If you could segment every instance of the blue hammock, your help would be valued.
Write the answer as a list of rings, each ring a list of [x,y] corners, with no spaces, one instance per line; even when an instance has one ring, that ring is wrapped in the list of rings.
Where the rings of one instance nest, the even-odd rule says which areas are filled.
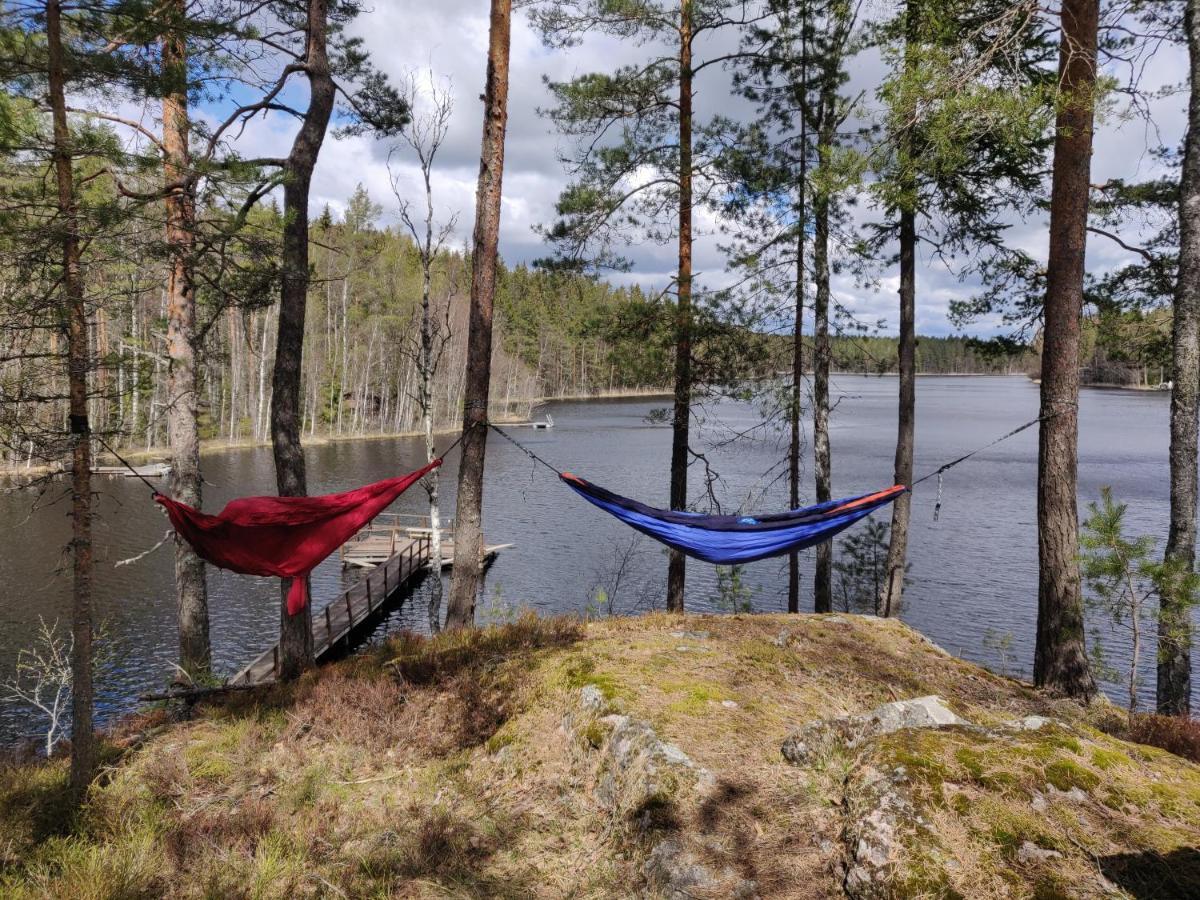
[[[641,532],[692,557],[714,564],[729,565],[754,561],[813,546],[823,542],[895,499],[908,488],[900,484],[881,491],[832,501],[782,513],[759,516],[714,515],[658,509],[621,496],[568,473],[561,473],[560,479],[586,500]]]

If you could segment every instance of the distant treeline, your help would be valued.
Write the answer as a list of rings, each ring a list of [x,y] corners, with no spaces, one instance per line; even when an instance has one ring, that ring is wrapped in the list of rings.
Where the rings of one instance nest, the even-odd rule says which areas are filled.
[[[1031,350],[1004,352],[974,339],[963,337],[920,337],[916,341],[916,371],[921,374],[955,374],[968,375],[1025,374],[1037,371],[1038,355]],[[832,337],[832,370],[844,373],[861,372],[877,374],[898,372],[898,338],[885,336],[860,336],[842,335]],[[791,341],[789,337],[772,338],[781,357],[790,352]],[[811,370],[811,362],[805,366]]]
[[[311,223],[312,276],[305,327],[301,408],[304,435],[364,435],[419,430],[421,420],[417,400],[421,267],[415,243],[396,228],[380,228],[383,211],[361,188],[350,198],[340,222],[326,210]],[[661,301],[651,301],[637,288],[619,288],[585,276],[501,267],[496,302],[496,339],[492,365],[492,415],[526,416],[539,398],[658,390],[670,380],[669,332]],[[94,427],[130,448],[156,450],[167,448],[168,338],[164,255],[135,223],[111,240],[112,252],[94,262],[89,272],[96,290],[89,317],[94,360],[90,403]],[[223,263],[240,274],[236,292],[212,277],[199,283],[198,398],[201,436],[209,441],[264,442],[268,439],[271,386],[278,322],[278,270],[271,262],[283,224],[278,210],[270,206],[255,212],[250,223],[254,240],[230,248]],[[8,404],[0,428],[1,464],[23,465],[31,460],[36,435],[57,428],[66,417],[65,384],[58,358],[62,344],[55,329],[17,331],[19,320],[9,324],[22,336],[22,352],[0,361],[0,383],[11,396],[44,401]],[[443,252],[434,264],[432,302],[441,332],[433,384],[434,422],[439,427],[456,425],[461,418],[471,261],[461,252]],[[19,274],[0,264],[0,286],[16,283]]]

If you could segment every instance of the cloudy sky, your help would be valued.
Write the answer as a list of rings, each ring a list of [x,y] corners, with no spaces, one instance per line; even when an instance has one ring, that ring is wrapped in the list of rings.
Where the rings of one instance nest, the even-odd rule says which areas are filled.
[[[439,160],[434,185],[437,204],[448,213],[458,213],[455,242],[461,245],[470,237],[481,128],[488,17],[487,0],[442,0],[428,5],[377,0],[374,9],[364,12],[355,26],[377,66],[398,80],[414,72],[430,70],[449,85],[455,104],[450,134]],[[598,35],[567,51],[546,49],[524,13],[517,13],[513,26],[509,125],[504,178],[501,254],[510,265],[547,255],[534,227],[554,220],[553,204],[566,179],[559,158],[565,145],[538,111],[552,102],[542,80],[546,76],[559,81],[588,71],[607,71],[619,63],[644,58],[645,48]],[[1156,172],[1148,149],[1162,144],[1177,145],[1183,133],[1185,97],[1178,93],[1151,102],[1151,121],[1113,110],[1098,124],[1092,180],[1097,184],[1111,177],[1144,178]],[[338,212],[359,182],[385,210],[384,223],[397,221],[387,164],[390,145],[365,137],[326,141],[315,176],[312,203],[314,212],[327,203]],[[918,278],[918,332],[930,335],[955,333],[946,316],[950,300],[970,293],[970,287],[942,264],[922,258]],[[839,301],[865,321],[883,320],[895,327],[896,277],[883,269],[874,288],[861,288],[848,275],[834,278]],[[718,243],[718,223],[705,211],[697,215],[696,269],[703,285],[717,288],[728,281]],[[642,245],[634,249],[634,271],[615,277],[657,288],[668,283],[674,264],[674,249],[669,246]],[[1142,84],[1151,89],[1184,80],[1186,57],[1181,47],[1164,47],[1147,63]],[[699,86],[696,114],[738,113],[738,102],[730,98],[726,74],[714,67]],[[1047,222],[1042,219],[1014,224],[1008,241],[1038,257],[1045,257]],[[262,146],[240,148],[247,154],[267,151],[277,155],[289,139],[283,119],[247,135],[248,142]],[[1104,239],[1093,237],[1089,245],[1088,268],[1097,273],[1126,259],[1124,252]],[[399,150],[392,161],[402,191],[418,197],[415,166]],[[872,94],[879,65],[865,59],[852,72],[852,86]],[[997,323],[979,322],[974,331],[993,334]]]

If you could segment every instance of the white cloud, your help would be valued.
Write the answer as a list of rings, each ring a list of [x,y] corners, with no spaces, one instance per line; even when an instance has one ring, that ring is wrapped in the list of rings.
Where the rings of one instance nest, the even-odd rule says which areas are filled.
[[[427,67],[451,80],[456,110],[433,186],[443,216],[458,212],[456,245],[469,241],[473,218],[474,186],[478,166],[487,29],[486,3],[447,0],[429,6],[382,2],[354,25],[377,65],[397,80],[413,69]],[[565,51],[546,49],[522,13],[513,20],[509,119],[500,252],[511,265],[547,254],[532,227],[553,221],[555,200],[567,179],[559,161],[563,143],[537,111],[552,103],[542,77],[559,79],[636,60],[646,49],[609,38],[588,39],[582,46]],[[1118,177],[1133,179],[1154,175],[1158,164],[1149,154],[1150,147],[1179,144],[1185,123],[1182,97],[1175,95],[1150,102],[1151,121],[1109,114],[1097,126],[1092,181]],[[339,210],[356,184],[361,182],[394,220],[395,203],[386,172],[387,146],[366,138],[330,140],[324,145],[314,181],[313,209],[327,203]],[[918,277],[918,328],[925,334],[951,333],[947,312],[951,299],[968,295],[971,288],[939,262],[922,253]],[[834,294],[866,322],[881,318],[895,328],[896,285],[894,275],[881,271],[878,286],[865,288],[843,273],[834,277]],[[720,287],[729,281],[719,249],[719,220],[706,210],[696,217],[695,266],[705,287]],[[642,244],[631,249],[635,270],[611,277],[617,283],[639,282],[655,290],[669,283],[676,259],[674,247]],[[729,96],[727,74],[716,68],[708,70],[698,98],[697,114],[738,114],[739,102]],[[1146,67],[1143,86],[1150,89],[1179,80],[1186,58],[1182,47],[1164,45]],[[1043,259],[1047,242],[1045,215],[1036,215],[1028,221],[1014,223],[1007,242]],[[1096,272],[1120,264],[1127,255],[1111,243],[1095,237],[1089,244],[1088,265]],[[874,56],[856,61],[851,85],[872,95],[883,64]],[[246,145],[278,152],[282,135],[274,127],[257,123],[246,135]],[[416,169],[410,162],[397,162],[403,186],[415,188]],[[864,203],[851,212],[856,222],[867,221],[877,213]],[[975,329],[979,333],[995,332],[998,323],[980,322]]]

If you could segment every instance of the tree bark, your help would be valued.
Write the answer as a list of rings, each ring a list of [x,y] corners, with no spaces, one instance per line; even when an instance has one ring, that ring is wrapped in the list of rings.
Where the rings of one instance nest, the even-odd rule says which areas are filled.
[[[169,264],[167,295],[168,406],[167,424],[172,460],[171,490],[173,497],[198,509],[203,505],[199,431],[197,416],[197,362],[195,346],[196,313],[193,268],[195,233],[195,182],[192,174],[189,141],[190,124],[187,91],[187,45],[177,28],[186,15],[186,0],[172,0],[168,18],[176,27],[168,27],[161,38],[163,76],[167,85],[162,102],[166,230]],[[208,610],[204,563],[184,539],[174,536],[180,667],[192,678],[210,672],[211,660]]]
[[[434,214],[430,170],[429,164],[422,165],[426,199],[426,213],[424,243],[421,254],[422,270],[422,318],[420,356],[421,381],[420,396],[427,462],[432,462],[435,458],[432,384],[435,372],[434,343],[435,338],[431,302],[431,279],[434,260],[433,220]],[[442,575],[442,549],[439,501],[439,470],[435,469],[426,476],[424,483],[429,505],[431,544],[429,622],[431,633],[440,631],[440,613],[443,597]]]
[[[509,62],[512,0],[491,0],[488,61],[484,101],[484,120],[473,239],[472,270],[472,297],[469,325],[462,448],[458,482],[453,573],[446,620],[447,629],[474,626],[475,605],[482,560],[481,518],[491,367],[493,313],[508,101]]]
[[[305,496],[307,492],[305,463],[301,443],[301,418],[300,396],[304,326],[309,278],[308,209],[311,180],[335,101],[335,85],[331,76],[327,48],[327,0],[307,0],[307,11],[305,68],[310,90],[309,104],[285,165],[282,281],[276,352],[272,379],[271,436],[279,496]],[[311,601],[294,616],[288,614],[286,599],[290,584],[287,580],[281,585],[280,678],[289,680],[313,664]]]
[[[900,310],[898,355],[899,383],[898,432],[895,454],[894,484],[911,485],[913,474],[915,431],[915,395],[916,385],[915,356],[916,338],[915,334],[916,240],[915,212],[905,208],[899,215]],[[900,495],[893,503],[889,545],[885,567],[885,577],[879,605],[880,613],[886,617],[899,614],[903,594],[911,503],[911,494],[907,492]]]
[[[789,472],[789,503],[792,510],[800,507],[800,489],[802,437],[803,343],[803,314],[805,294],[805,255],[807,212],[807,121],[806,105],[808,92],[807,79],[807,3],[801,6],[801,81],[799,102],[800,114],[800,144],[795,305],[792,354],[792,385],[789,414],[790,421]],[[788,613],[799,613],[800,579],[800,553],[792,550],[788,559]]]
[[[53,131],[52,156],[55,170],[62,259],[63,316],[68,346],[69,411],[72,453],[72,557],[73,561],[72,648],[72,730],[70,780],[71,792],[76,802],[82,801],[96,773],[97,761],[93,722],[92,613],[93,561],[91,526],[91,466],[87,376],[90,365],[89,337],[82,275],[78,209],[74,182],[72,141],[67,118],[65,95],[66,69],[59,0],[48,0],[46,7],[46,29],[49,97]]]
[[[832,499],[831,480],[831,451],[829,433],[829,379],[832,354],[829,327],[830,277],[828,259],[829,227],[829,199],[819,194],[814,198],[814,243],[813,250],[815,289],[814,312],[814,355],[813,422],[816,501],[822,503]],[[832,541],[827,541],[817,545],[814,584],[814,612],[821,613],[832,612]]]
[[[686,510],[691,397],[692,327],[692,74],[692,0],[681,0],[680,30],[679,115],[679,216],[675,362],[670,479],[670,507],[674,510]],[[667,611],[683,613],[685,603],[686,556],[673,548],[669,553],[667,603]]]
[[[894,466],[894,484],[912,485],[915,432],[915,333],[916,245],[917,241],[915,208],[917,187],[912,176],[904,176],[904,200],[899,213],[899,298],[900,304],[898,358],[898,427]],[[886,618],[900,613],[903,592],[912,494],[904,492],[893,504],[883,587],[877,599],[877,609]],[[916,65],[916,49],[919,38],[919,8],[916,0],[907,0],[905,12],[905,71],[911,77]],[[906,128],[899,136],[901,164],[906,167],[913,163],[913,139],[911,130]]]
[[[1034,668],[1036,684],[1067,696],[1088,697],[1096,692],[1086,651],[1078,555],[1077,472],[1079,354],[1091,158],[1099,12],[1099,0],[1064,0],[1061,12],[1059,82],[1062,93],[1058,107],[1053,165],[1041,380],[1038,488],[1039,603]]]
[[[1190,93],[1179,203],[1180,246],[1172,331],[1172,393],[1170,413],[1170,524],[1165,554],[1190,570],[1194,568],[1196,539],[1198,408],[1200,401],[1200,0],[1187,0],[1184,17],[1190,60]],[[1191,676],[1190,657],[1192,638],[1187,598],[1162,597],[1158,625],[1157,710],[1163,714],[1188,715],[1190,711]]]

